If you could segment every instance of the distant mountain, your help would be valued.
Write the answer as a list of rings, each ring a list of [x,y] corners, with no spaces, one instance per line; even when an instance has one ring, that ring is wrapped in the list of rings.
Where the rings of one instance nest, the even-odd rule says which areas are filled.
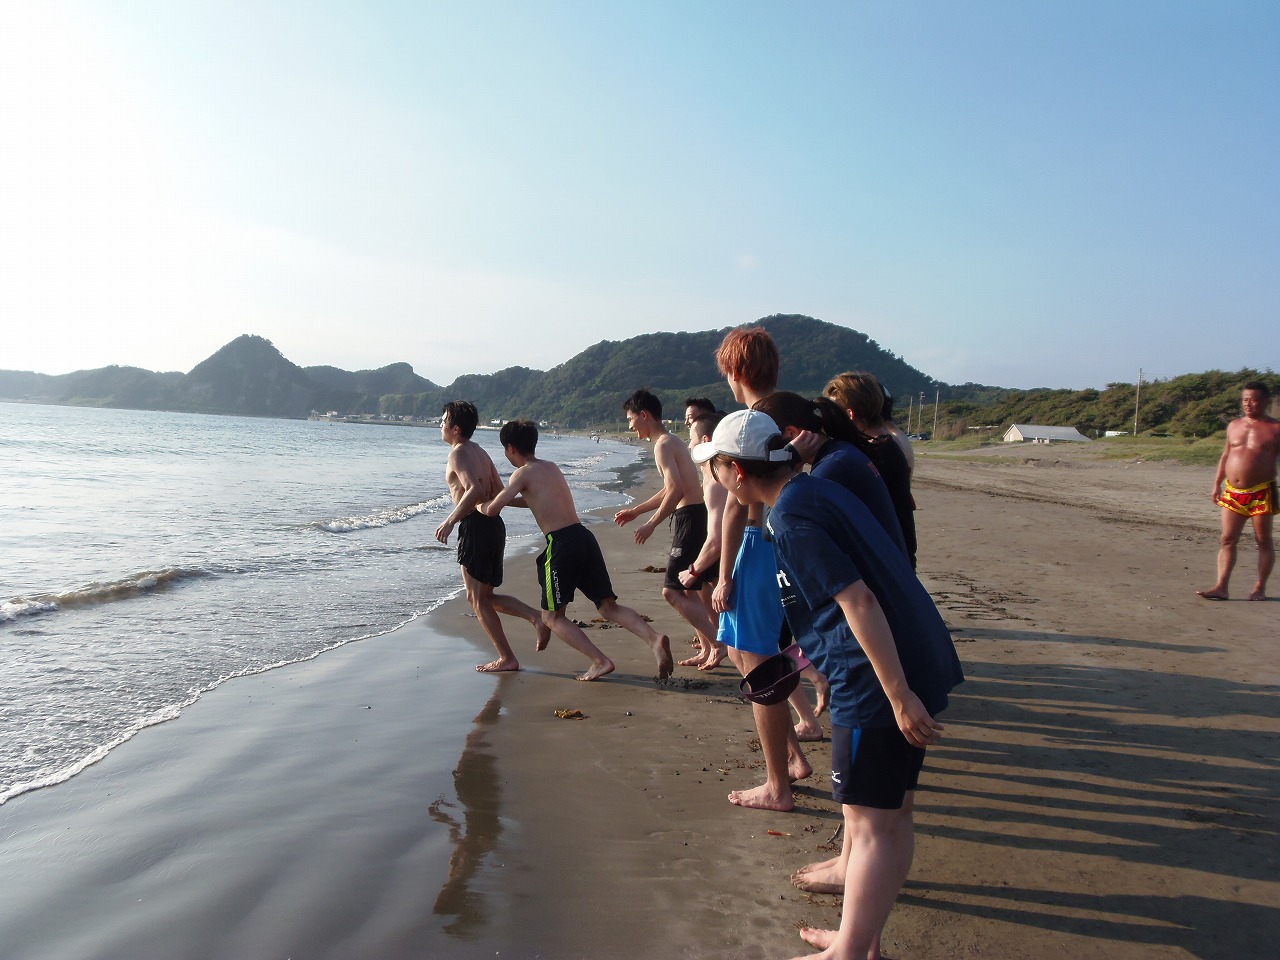
[[[382,414],[429,417],[438,415],[444,402],[460,398],[475,401],[485,419],[525,417],[549,420],[568,427],[620,422],[621,399],[634,388],[649,387],[675,413],[688,395],[707,395],[725,407],[733,402],[715,364],[714,353],[728,328],[715,331],[649,334],[618,342],[602,341],[547,372],[516,366],[491,374],[464,375],[445,388],[415,374],[408,363],[395,363],[379,369],[351,372],[327,365],[302,368],[288,360],[266,338],[250,335],[239,336],[187,373],[161,373],[115,366],[57,376],[0,370],[0,397],[65,404],[296,418],[316,410],[358,415]],[[775,338],[783,357],[781,387],[816,395],[832,374],[847,369],[870,369],[897,395],[934,390],[935,382],[859,332],[804,316],[778,315],[759,321]]]
[[[191,370],[185,379],[183,408],[190,411],[255,416],[288,417],[306,416],[317,388],[304,370],[286,359],[268,340],[257,336],[244,335],[226,345]]]

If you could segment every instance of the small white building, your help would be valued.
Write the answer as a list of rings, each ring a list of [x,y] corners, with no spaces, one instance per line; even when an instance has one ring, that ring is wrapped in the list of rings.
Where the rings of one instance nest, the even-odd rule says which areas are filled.
[[[1004,434],[1002,438],[1005,443],[1018,442],[1050,443],[1057,442],[1089,442],[1089,438],[1086,437],[1073,427],[1049,426],[1030,424],[1013,424]]]

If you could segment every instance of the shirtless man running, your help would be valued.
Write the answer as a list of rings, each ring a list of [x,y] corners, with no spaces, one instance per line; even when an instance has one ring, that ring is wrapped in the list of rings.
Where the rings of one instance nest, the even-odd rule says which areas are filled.
[[[1238,543],[1247,520],[1252,520],[1254,536],[1258,549],[1258,578],[1249,600],[1266,600],[1266,582],[1275,564],[1275,549],[1272,536],[1273,517],[1280,509],[1277,494],[1277,459],[1280,455],[1280,422],[1267,414],[1271,396],[1269,388],[1262,381],[1250,381],[1242,387],[1241,404],[1243,415],[1228,426],[1225,449],[1218,465],[1212,495],[1215,502],[1223,508],[1221,537],[1217,560],[1218,580],[1211,589],[1196,591],[1199,596],[1211,600],[1227,600],[1229,579],[1236,561]]]
[[[446,481],[454,503],[453,510],[435,532],[437,541],[446,545],[454,526],[458,527],[458,561],[461,567],[468,601],[499,654],[498,659],[475,667],[478,672],[503,672],[519,670],[520,665],[506,637],[498,613],[530,621],[536,629],[538,650],[544,649],[549,641],[550,631],[536,610],[514,597],[495,594],[494,589],[502,584],[506,526],[500,518],[490,518],[478,512],[477,507],[495,496],[502,488],[502,482],[488,453],[471,439],[478,422],[478,411],[470,401],[454,401],[443,406],[440,437],[451,447],[445,470]]]
[[[592,660],[592,667],[576,678],[585,681],[596,680],[614,671],[615,665],[564,612],[578,589],[594,603],[601,616],[623,627],[647,643],[657,663],[659,680],[670,676],[673,666],[668,637],[657,633],[638,612],[617,602],[601,550],[593,534],[580,522],[569,485],[556,463],[536,458],[537,425],[527,420],[504,423],[499,436],[507,459],[516,468],[504,489],[479,509],[487,516],[496,517],[507,504],[528,507],[546,538],[546,548],[537,559],[538,577],[542,592],[542,620],[558,638]]]
[[[659,398],[648,390],[638,389],[622,403],[629,427],[643,441],[652,442],[656,467],[663,481],[663,488],[643,502],[615,512],[614,521],[622,527],[643,514],[652,513],[651,517],[636,529],[634,539],[637,544],[644,544],[663,520],[672,517],[673,535],[662,593],[663,598],[695,629],[700,651],[697,656],[680,661],[680,665],[711,669],[724,657],[724,645],[716,642],[716,630],[701,599],[701,583],[689,588],[681,580],[680,573],[689,567],[707,540],[708,509],[705,503],[699,469],[694,463],[686,445],[668,430],[662,420],[662,406]],[[717,645],[720,649],[719,657],[715,656]]]

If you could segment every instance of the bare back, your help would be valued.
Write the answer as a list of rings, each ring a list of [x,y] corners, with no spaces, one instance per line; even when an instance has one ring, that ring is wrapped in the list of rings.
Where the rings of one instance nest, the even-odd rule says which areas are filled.
[[[1280,455],[1280,422],[1268,416],[1254,419],[1244,417],[1234,420],[1228,427],[1223,463],[1224,475],[1227,482],[1237,489],[1244,489],[1277,479],[1277,459]]]
[[[485,450],[473,441],[468,440],[452,447],[446,465],[446,480],[454,504],[459,503],[467,491],[475,486],[478,490],[480,503],[490,501],[502,488],[502,482],[493,461]]]
[[[524,503],[532,512],[535,520],[543,533],[549,533],[580,522],[571,491],[559,467],[554,462],[535,459],[530,459],[513,473],[508,484],[509,490],[522,496]]]

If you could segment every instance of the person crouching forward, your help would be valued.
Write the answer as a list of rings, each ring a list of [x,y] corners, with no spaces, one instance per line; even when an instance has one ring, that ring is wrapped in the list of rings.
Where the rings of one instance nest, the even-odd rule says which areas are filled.
[[[801,936],[825,957],[876,958],[884,924],[908,873],[914,848],[913,799],[926,748],[938,742],[944,728],[934,719],[947,705],[949,693],[964,677],[947,627],[903,554],[860,501],[839,484],[797,472],[775,421],[759,410],[730,413],[693,455],[697,462],[710,462],[717,481],[743,503],[763,502],[771,508],[766,525],[776,553],[779,585],[786,617],[801,648],[831,683],[833,798],[842,804],[846,832],[839,857],[797,870],[791,881],[802,890],[844,894],[844,906],[839,931],[802,929]]]

